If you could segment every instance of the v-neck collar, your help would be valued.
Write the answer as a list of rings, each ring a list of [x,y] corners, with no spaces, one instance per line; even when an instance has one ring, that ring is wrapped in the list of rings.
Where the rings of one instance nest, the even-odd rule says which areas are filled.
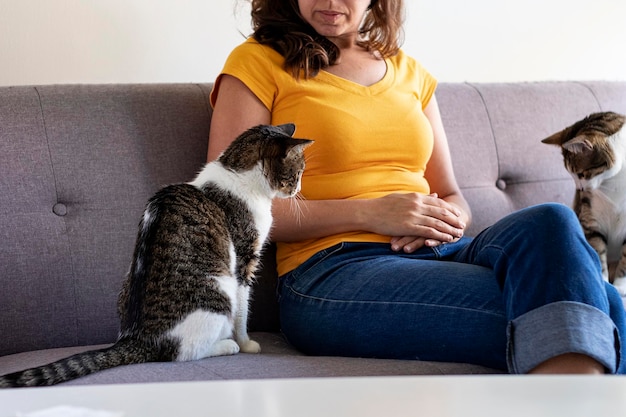
[[[387,57],[384,61],[386,65],[386,70],[385,74],[381,79],[372,85],[366,86],[331,73],[322,69],[315,78],[319,81],[325,82],[347,91],[359,94],[376,95],[386,91],[393,83],[395,76],[395,69],[393,64]]]

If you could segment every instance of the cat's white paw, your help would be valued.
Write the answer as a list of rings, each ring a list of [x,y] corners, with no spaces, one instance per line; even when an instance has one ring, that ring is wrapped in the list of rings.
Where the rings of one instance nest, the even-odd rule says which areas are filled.
[[[615,278],[613,284],[617,289],[622,297],[626,297],[626,277],[622,277],[620,278]]]
[[[260,353],[261,349],[260,344],[253,340],[248,340],[245,342],[240,343],[240,347],[242,352],[249,353]]]
[[[224,339],[220,340],[214,344],[211,356],[221,356],[232,355],[236,354],[240,351],[240,347],[234,340],[230,339]]]

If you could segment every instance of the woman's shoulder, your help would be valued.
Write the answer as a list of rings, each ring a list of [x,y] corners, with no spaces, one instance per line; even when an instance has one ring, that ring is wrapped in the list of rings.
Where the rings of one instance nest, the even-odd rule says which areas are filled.
[[[417,68],[422,66],[419,61],[418,61],[413,57],[405,52],[403,49],[399,49],[397,53],[393,56],[388,59],[393,63],[396,68],[401,69],[408,69],[413,71]]]
[[[424,103],[428,103],[437,85],[437,79],[417,60],[403,51],[399,50],[395,56],[388,58],[388,62],[391,62],[394,68],[396,84],[403,86],[409,86],[417,91],[419,96]]]
[[[429,70],[423,66],[421,62],[406,53],[401,48],[397,54],[389,58],[389,62],[391,62],[398,74],[410,77],[416,77],[420,79],[427,78],[431,78],[432,76]]]
[[[242,43],[235,47],[230,54],[230,59],[242,59],[246,60],[250,59],[257,60],[261,59],[264,60],[268,60],[275,64],[279,64],[282,65],[284,58],[270,46],[259,43],[255,38],[251,36]]]
[[[211,103],[215,104],[220,78],[225,74],[235,77],[245,84],[259,99],[270,110],[279,86],[291,81],[282,69],[284,60],[280,54],[267,45],[261,44],[251,37],[233,49],[227,59],[220,74],[216,80],[216,84],[211,95]]]

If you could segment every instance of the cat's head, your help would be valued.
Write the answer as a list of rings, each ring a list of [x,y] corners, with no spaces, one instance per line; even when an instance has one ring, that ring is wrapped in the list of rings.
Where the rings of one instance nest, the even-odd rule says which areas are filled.
[[[294,138],[295,124],[284,124],[279,126],[265,125],[260,125],[249,129],[236,138],[217,160],[226,168],[238,172],[248,171],[254,169],[260,169],[272,191],[279,197],[285,198],[294,196],[300,191],[301,179],[305,166],[304,149],[311,144],[313,140]]]
[[[626,121],[625,116],[612,112],[601,112],[592,114],[568,127],[542,140],[543,143],[556,145],[561,147],[565,167],[572,176],[579,190],[588,190],[597,188],[604,180],[613,176],[622,169],[624,146],[615,142],[620,138],[622,129]]]

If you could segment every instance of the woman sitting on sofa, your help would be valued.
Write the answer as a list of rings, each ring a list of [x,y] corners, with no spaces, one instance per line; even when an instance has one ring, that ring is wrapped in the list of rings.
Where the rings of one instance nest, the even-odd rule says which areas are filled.
[[[506,217],[473,239],[463,236],[472,215],[454,177],[447,141],[435,96],[437,81],[428,71],[399,48],[404,3],[399,0],[251,0],[254,35],[232,51],[210,97],[214,106],[208,156],[212,160],[241,132],[256,124],[296,123],[297,136],[316,140],[308,150],[301,201],[275,201],[272,237],[277,243],[281,327],[288,341],[306,354],[430,360],[474,363],[515,373],[625,373],[620,336],[626,334],[624,307],[616,290],[602,280],[599,260],[587,242],[571,209],[550,203],[528,208]]]

